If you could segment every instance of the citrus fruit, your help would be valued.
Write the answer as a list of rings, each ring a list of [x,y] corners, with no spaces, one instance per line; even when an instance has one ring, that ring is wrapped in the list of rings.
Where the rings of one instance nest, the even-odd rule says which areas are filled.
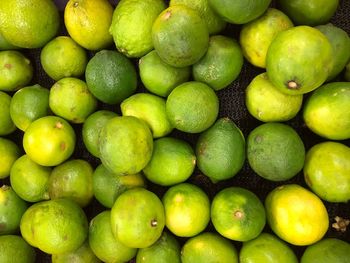
[[[292,22],[284,13],[277,9],[273,8],[268,8],[264,14],[259,17],[248,23],[243,25],[240,34],[239,39],[243,53],[244,57],[253,65],[258,67],[265,68],[266,66],[266,55],[269,47],[272,41],[278,33],[294,26]]]
[[[52,170],[48,183],[48,188],[50,199],[65,198],[70,199],[78,203],[81,207],[85,207],[89,204],[93,197],[93,186],[92,181],[93,173],[93,169],[90,164],[86,161],[81,159],[76,159],[67,161],[57,166]]]
[[[1,124],[0,129],[0,136],[7,135],[11,133],[16,130],[16,127],[11,117],[10,112],[10,105],[12,100],[11,96],[4,92],[0,91],[0,105],[1,109],[0,114],[0,120]]]
[[[134,67],[130,60],[122,54],[115,51],[107,50],[103,50],[99,52],[88,62],[85,73],[86,82],[90,91],[96,98],[105,103],[110,104],[116,104],[121,102],[135,92],[137,83],[137,75]]]
[[[216,194],[211,205],[211,220],[217,232],[229,239],[237,241],[247,241],[256,238],[262,231],[266,223],[265,210],[263,205],[259,198],[251,191],[240,187],[228,187]]]
[[[210,34],[214,34],[218,33],[224,29],[226,25],[226,22],[219,17],[210,6],[208,0],[191,0],[193,1],[185,0],[171,0],[169,4],[170,6],[177,5],[184,5],[197,11],[203,20],[206,22],[209,33]]]
[[[113,9],[112,5],[110,4],[108,0],[69,0],[64,11],[64,22],[68,32],[71,37],[75,41],[81,46],[89,50],[99,50],[110,46],[113,42],[112,36],[109,33],[109,27],[112,21]]]
[[[108,121],[101,131],[100,136],[100,143],[99,147],[100,153],[100,158],[104,166],[113,173],[125,175],[130,174],[135,174],[141,171],[147,164],[151,158],[153,147],[153,142],[152,133],[145,122],[135,117],[129,116],[123,116],[121,117],[114,117]]]
[[[9,139],[4,138],[0,137],[0,164],[1,162],[0,171],[0,179],[7,178],[10,174],[10,172],[11,168],[16,160],[21,156],[21,151],[20,149],[15,142]]]
[[[254,77],[245,90],[245,103],[248,110],[251,115],[255,118],[261,121],[266,122],[280,122],[289,120],[295,117],[300,110],[302,106],[303,98],[303,94],[293,95],[285,94],[275,87],[268,78],[266,73],[262,73]]]
[[[96,256],[101,260],[105,262],[126,262],[132,259],[136,254],[137,250],[135,248],[131,248],[124,246],[119,240],[115,238],[112,232],[111,221],[111,211],[103,211],[97,215],[90,221],[89,230],[89,234],[88,238],[90,247]]]
[[[228,240],[221,236],[214,233],[206,232],[198,235],[187,240],[183,246],[181,252],[181,259],[183,263],[189,263],[193,262],[202,263],[214,263],[220,261],[220,263],[238,263],[238,254],[236,249],[232,243]]]
[[[287,14],[296,24],[311,25],[311,26],[320,25],[327,23],[331,18],[334,14],[339,4],[339,0],[311,0],[307,1],[295,0],[278,0],[279,8]]]
[[[26,130],[23,137],[23,146],[26,153],[30,159],[39,164],[45,166],[56,166],[69,158],[72,154],[75,148],[76,136],[74,131],[68,122],[61,118],[56,116],[47,116],[38,119],[31,123]]]
[[[168,64],[175,67],[184,67],[189,66],[195,63],[204,55],[207,50],[209,41],[209,33],[205,21],[200,16],[198,12],[190,8],[183,5],[175,5],[169,7],[162,12],[155,21],[152,28],[152,36],[154,48],[162,60]]]
[[[53,79],[57,81],[65,77],[79,77],[83,75],[88,61],[87,55],[85,50],[80,46],[71,38],[67,36],[59,36],[47,43],[41,51],[40,58],[41,64],[45,72]]]
[[[324,235],[328,229],[328,223],[329,223],[327,210],[321,200],[313,193],[299,185],[293,184],[290,184],[277,187],[268,194],[265,200],[265,205],[268,224],[277,236],[291,244],[299,246],[304,246],[312,244],[320,240]]]
[[[164,207],[161,201],[154,193],[143,188],[134,188],[126,191],[119,196],[112,207],[111,214],[111,224],[114,237],[127,247],[134,248],[143,248],[148,247],[155,243],[161,236],[165,223]]]
[[[187,180],[191,175],[195,169],[196,161],[196,157],[192,148],[186,141],[180,139],[169,137],[164,137],[154,141],[153,148],[152,158],[143,170],[143,172],[148,180],[154,183],[164,186],[168,186],[183,182]]]
[[[171,66],[163,62],[155,50],[153,50],[141,58],[140,57],[139,64],[139,72],[141,80],[147,90],[159,96],[167,97],[174,88],[184,82],[188,81],[190,77],[191,72],[190,67],[183,67],[179,68]]]
[[[166,110],[169,121],[178,130],[190,133],[198,133],[202,132],[211,126],[215,121],[218,115],[219,109],[219,99],[213,90],[206,84],[200,82],[191,81],[182,84],[176,87],[169,95],[166,102]]]
[[[30,124],[35,120],[45,116],[49,115],[50,111],[49,104],[49,90],[37,84],[32,86],[22,88],[15,93],[12,98],[10,106],[10,114],[13,121],[17,128],[23,131],[25,131]]]
[[[180,246],[178,242],[175,237],[171,234],[165,231],[164,230],[161,236],[154,244],[149,247],[139,249],[136,256],[136,263],[161,263],[165,262],[170,263],[181,263],[180,256]]]
[[[112,208],[113,204],[120,194],[124,192],[129,189],[136,187],[145,187],[145,182],[144,178],[140,173],[133,175],[124,175],[116,174],[112,173],[103,166],[101,163],[95,170],[93,174],[93,190],[95,198],[104,206],[108,208]]]
[[[321,31],[325,35],[332,45],[333,51],[334,62],[333,67],[327,79],[328,82],[333,79],[343,70],[350,58],[350,38],[347,33],[347,32],[340,28],[335,26],[329,23],[325,25],[316,26],[315,28]]]
[[[287,94],[303,94],[311,91],[321,86],[328,76],[332,69],[334,61],[332,47],[326,36],[318,30],[309,26],[297,26],[288,29],[281,32],[274,38],[269,47],[266,58],[266,63],[267,75],[274,86]]]
[[[1,214],[0,221],[0,236],[7,234],[13,234],[17,232],[19,228],[21,218],[24,213],[27,209],[27,203],[19,197],[12,188],[11,186],[5,185],[0,186],[0,216]]]
[[[76,250],[71,252],[60,254],[52,255],[52,263],[66,263],[70,262],[79,263],[99,263],[101,262],[95,255],[92,251],[87,241],[85,241],[81,247],[80,247]]]
[[[230,23],[237,24],[244,24],[249,22],[253,20],[263,14],[266,10],[271,2],[271,0],[262,0],[258,1],[254,0],[236,1],[227,0],[221,1],[223,0],[208,0],[211,8],[221,17],[226,21]]]
[[[210,202],[208,197],[202,189],[195,185],[187,183],[182,183],[171,187],[167,190],[162,199],[165,211],[165,224],[168,229],[177,236],[182,237],[191,237],[196,235],[203,231],[207,226],[210,220]]]
[[[313,92],[304,105],[303,110],[303,119],[308,128],[317,134],[325,138],[333,140],[342,140],[350,138],[350,106],[349,102],[350,94],[350,82],[333,82],[324,85]]]
[[[317,144],[310,148],[307,153],[306,156],[304,168],[304,175],[305,181],[312,191],[316,193],[320,198],[329,202],[347,202],[350,198],[350,148],[344,144],[341,143],[328,141]]]
[[[146,54],[153,49],[152,37],[151,32],[153,23],[160,13],[165,9],[165,3],[161,0],[141,0],[137,1],[129,0],[120,0],[114,11],[111,25],[109,31],[113,37],[117,50],[129,57],[140,57]]]
[[[288,263],[298,263],[298,260],[292,249],[284,242],[278,238],[271,234],[267,233],[261,233],[258,237],[252,240],[243,243],[243,245],[240,251],[239,258],[241,263],[277,263],[281,262]]]
[[[324,239],[314,244],[307,247],[303,254],[301,258],[301,263],[326,263],[330,262],[345,263],[349,262],[350,254],[350,244],[346,242],[336,238],[324,238]]]
[[[218,119],[212,126],[201,134],[198,139],[196,145],[196,155],[198,159],[197,165],[200,170],[213,181],[220,180],[225,180],[231,178],[236,175],[243,166],[245,159],[245,139],[241,131],[232,120],[226,117]]]
[[[291,127],[285,124],[279,123],[271,123],[273,122],[260,125],[250,132],[247,139],[247,157],[250,167],[260,176],[268,180],[275,181],[282,181],[287,180],[293,177],[301,171],[304,165],[305,151],[304,145],[302,140],[296,131]]]
[[[133,116],[138,118],[146,122],[150,128],[152,132],[154,138],[157,138],[165,136],[171,132],[173,128],[169,121],[167,117],[166,110],[166,103],[165,99],[152,94],[146,93],[137,93],[124,100],[120,105],[121,111],[124,116]]]
[[[56,200],[42,201],[34,204],[28,208],[21,219],[20,228],[23,238],[31,245],[38,248],[44,252],[50,254],[59,254],[71,252],[79,248],[83,243],[87,236],[88,230],[88,222],[83,210],[74,202],[67,199],[54,199]]]
[[[3,50],[8,50],[19,49],[19,47],[17,47],[6,40],[1,32],[0,33],[0,51]]]
[[[11,169],[10,175],[10,179],[11,185],[13,189],[18,195],[22,199],[29,202],[36,202],[44,200],[49,199],[48,186],[49,177],[50,177],[52,169],[49,167],[45,167],[38,164],[31,160],[27,155],[23,155],[15,161]]]
[[[99,135],[102,129],[109,119],[118,116],[116,113],[106,110],[100,110],[95,112],[88,116],[86,120],[84,121],[82,129],[82,137],[84,144],[86,148],[89,152],[90,153],[96,157],[100,157],[99,148]]]
[[[193,65],[192,69],[194,80],[206,83],[215,90],[220,90],[226,87],[236,79],[239,75],[241,71],[243,64],[243,57],[241,49],[237,41],[231,38],[224,36],[220,35],[210,36],[208,49],[206,53],[198,62]]]
[[[1,31],[3,35],[11,44],[24,48],[39,48],[43,46],[56,35],[60,23],[58,9],[52,0],[10,0],[6,1],[1,1],[0,6],[0,14],[1,12],[0,25]]]
[[[5,91],[15,91],[28,84],[31,80],[33,76],[33,68],[30,60],[23,55],[23,54],[18,51],[11,50],[9,51],[0,51],[0,90]]]
[[[68,77],[59,80],[51,87],[49,97],[49,105],[51,109],[56,115],[74,123],[83,123],[88,116],[96,110],[97,106],[97,100],[92,94],[89,90],[85,82],[81,80],[76,78]]]
[[[1,261],[4,263],[10,263],[14,262],[19,263],[34,263],[36,258],[36,253],[33,247],[30,246],[22,237],[15,235],[1,235],[0,238],[0,247]]]

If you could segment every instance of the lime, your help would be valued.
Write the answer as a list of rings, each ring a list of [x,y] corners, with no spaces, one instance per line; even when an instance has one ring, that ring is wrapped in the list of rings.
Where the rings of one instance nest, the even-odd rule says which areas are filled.
[[[99,148],[99,135],[102,129],[109,119],[118,116],[116,113],[110,111],[104,110],[100,110],[93,113],[84,121],[82,129],[82,137],[84,144],[86,148],[90,153],[96,157],[100,157]]]
[[[59,36],[47,43],[41,51],[40,58],[41,64],[45,72],[53,79],[57,81],[65,77],[79,77],[83,75],[88,61],[87,55],[85,50],[80,46],[71,38],[67,36]]]
[[[159,14],[165,9],[165,3],[161,0],[140,0],[136,1],[130,0],[120,0],[114,11],[112,23],[110,27],[110,33],[113,37],[116,47],[119,51],[129,57],[140,57],[146,54],[153,49],[152,37],[151,32],[153,23]]]
[[[136,117],[128,116],[123,116],[121,117],[114,117],[107,122],[100,134],[100,158],[104,166],[113,173],[125,175],[130,174],[135,174],[141,171],[147,164],[151,158],[153,147],[153,141],[152,134],[146,123]]]
[[[2,185],[0,188],[0,216],[1,214],[0,221],[0,235],[11,234],[15,233],[19,230],[20,222],[22,216],[27,209],[27,205],[25,201],[20,198],[10,186],[6,185]]]
[[[88,230],[88,222],[83,210],[74,202],[67,199],[56,199],[54,200],[44,201],[36,203],[29,207],[23,215],[20,225],[21,233],[24,239],[31,245],[38,248],[44,252],[50,254],[59,254],[71,252],[79,248],[83,243],[87,236]]]
[[[175,5],[169,7],[162,12],[155,21],[152,28],[152,36],[154,48],[162,60],[168,64],[175,67],[184,67],[189,66],[195,63],[204,55],[208,48],[209,36],[208,30],[205,21],[200,16],[198,12],[190,8],[183,5]]]
[[[61,118],[56,116],[47,116],[38,119],[31,123],[24,133],[23,140],[23,146],[26,153],[30,159],[39,164],[45,166],[56,166],[69,158],[72,154],[75,148],[76,136],[74,131],[68,122]]]
[[[182,248],[181,253],[181,259],[183,263],[190,263],[194,262],[199,263],[216,263],[219,259],[221,263],[238,263],[238,254],[236,249],[232,243],[223,237],[215,233],[205,232],[189,239],[185,243]]]
[[[22,237],[15,235],[3,235],[1,236],[0,237],[0,248],[1,262],[4,263],[14,263],[12,262],[21,263],[35,263],[36,255],[34,248],[29,245],[28,244]]]
[[[95,170],[93,174],[93,190],[95,198],[104,206],[111,209],[113,205],[118,196],[127,190],[136,187],[145,187],[145,182],[144,178],[140,173],[133,175],[123,175],[111,173],[109,170],[107,170],[101,163]]]
[[[0,164],[1,162],[0,171],[0,179],[7,178],[10,174],[10,172],[11,168],[16,160],[21,156],[21,151],[19,147],[18,147],[16,143],[9,139],[4,138],[0,137]]]
[[[30,60],[23,55],[23,54],[18,51],[0,51],[0,91],[15,91],[28,84],[31,80],[33,76],[33,68]]]
[[[304,246],[312,244],[320,240],[324,235],[328,229],[328,225],[329,223],[327,211],[323,203],[316,195],[299,185],[293,184],[289,184],[280,186],[271,191],[266,198],[265,203],[266,212],[268,224],[277,236],[291,244],[299,246]]]
[[[136,256],[136,263],[161,263],[165,262],[170,263],[181,263],[180,254],[180,246],[178,242],[175,237],[171,234],[165,231],[164,230],[161,236],[154,244],[149,247],[139,249]]]
[[[203,231],[207,226],[210,220],[210,202],[208,197],[203,190],[195,185],[187,183],[182,183],[171,187],[167,190],[162,199],[165,211],[165,224],[168,229],[177,236],[182,237],[191,237],[196,235]]]
[[[15,161],[11,169],[10,178],[11,185],[13,189],[18,195],[22,199],[29,202],[36,202],[44,200],[49,199],[48,186],[49,177],[50,177],[52,169],[49,167],[45,167],[38,164],[31,160],[27,155],[23,155]]]
[[[143,248],[148,247],[155,243],[161,236],[165,223],[164,207],[161,201],[154,193],[143,188],[134,188],[126,191],[119,196],[112,207],[111,214],[111,224],[114,237],[127,247],[134,248]]]
[[[94,96],[101,101],[108,104],[116,104],[121,102],[135,92],[137,84],[137,75],[134,67],[130,60],[122,54],[115,51],[107,50],[102,50],[96,54],[88,63],[85,74],[86,81],[89,89]]]
[[[89,236],[88,238],[90,246],[92,250],[99,259],[105,262],[126,262],[132,259],[136,255],[137,249],[127,247],[121,243],[118,239],[115,238],[112,232],[111,221],[111,211],[103,211],[97,215],[90,221],[89,230]]]
[[[57,166],[53,169],[48,182],[48,188],[50,199],[65,198],[70,199],[78,203],[81,207],[85,207],[89,204],[93,197],[93,186],[92,181],[93,173],[93,169],[87,161],[78,159],[67,161]]]
[[[89,90],[85,82],[79,79],[70,77],[68,78],[63,78],[58,81],[51,87],[49,97],[49,105],[51,109],[56,115],[74,123],[83,123],[88,116],[96,110],[97,106],[97,100],[92,94]]]
[[[69,0],[64,11],[64,22],[68,32],[71,37],[75,41],[81,46],[89,50],[99,50],[110,46],[113,42],[112,36],[109,33],[109,27],[112,21],[113,9],[112,5],[110,4],[108,0]]]
[[[191,72],[190,67],[185,67],[177,68],[169,65],[164,62],[159,56],[155,50],[153,50],[139,60],[139,71],[141,80],[145,87],[151,92],[155,94],[163,97],[167,97],[174,88],[184,82],[188,81],[190,77]]]
[[[208,49],[206,53],[197,63],[193,65],[193,74],[194,80],[206,83],[210,86],[215,90],[220,90],[226,87],[230,84],[237,78],[241,71],[243,64],[243,57],[241,49],[237,41],[231,38],[225,36],[219,35],[211,36],[209,40],[209,45]]]
[[[302,94],[294,95],[285,94],[278,89],[272,84],[268,78],[266,73],[261,73],[255,77],[249,84],[246,89],[245,94],[245,103],[248,110],[251,115],[255,118],[261,121],[266,122],[280,122],[289,120],[295,117],[300,110],[302,106],[303,96]]]
[[[211,205],[211,220],[216,230],[223,236],[232,240],[239,241],[247,241],[256,238],[262,231],[266,222],[265,210],[263,205],[259,198],[252,192],[246,189],[238,187],[228,187],[216,194]]]
[[[0,91],[0,109],[1,107],[0,114],[0,120],[1,124],[0,129],[0,136],[7,135],[11,133],[16,130],[16,127],[11,117],[10,110],[10,105],[12,100],[11,96],[4,92]]]
[[[37,85],[22,88],[15,93],[12,98],[10,106],[10,114],[12,119],[14,123],[20,130],[25,131],[30,124],[35,120],[45,116],[49,115],[50,111],[49,104],[49,90],[40,86],[41,85],[35,84]]]
[[[183,182],[189,178],[193,172],[195,168],[196,162],[196,157],[192,148],[186,141],[180,139],[169,137],[166,137],[155,140],[154,143],[152,157],[150,161],[143,170],[143,172],[148,180],[154,183],[164,186],[168,186]]]
[[[52,0],[10,0],[6,1],[1,1],[0,6],[0,13],[2,14],[0,18],[0,26],[3,36],[12,44],[24,48],[39,48],[43,46],[56,35],[60,25],[58,9]]]
[[[190,133],[198,133],[203,131],[210,127],[215,121],[218,115],[219,109],[219,101],[215,92],[206,84],[200,82],[191,81],[182,84],[176,87],[169,95],[166,102],[166,110],[169,121],[176,129]]]
[[[99,263],[101,262],[95,255],[91,249],[88,242],[86,240],[81,247],[80,247],[76,250],[71,252],[60,254],[52,255],[52,263],[66,263],[70,262],[79,263]]]

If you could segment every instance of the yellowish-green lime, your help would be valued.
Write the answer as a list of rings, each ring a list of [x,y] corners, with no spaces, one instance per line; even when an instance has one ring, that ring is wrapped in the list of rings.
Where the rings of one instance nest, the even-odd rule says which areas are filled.
[[[21,156],[21,151],[17,144],[13,141],[9,139],[0,137],[0,164],[1,162],[0,171],[0,179],[2,179],[7,177],[11,174],[10,173],[11,168],[16,160]]]
[[[10,263],[14,262],[19,263],[35,263],[36,255],[34,248],[29,245],[23,238],[17,235],[4,235],[0,236],[0,249],[1,261],[4,263]]]
[[[58,254],[52,255],[52,263],[67,263],[71,262],[78,263],[99,263],[101,262],[93,252],[90,247],[88,241],[85,241],[82,246],[75,250],[71,252],[60,254]]]
[[[4,92],[0,91],[0,124],[1,122],[0,129],[0,136],[7,135],[11,133],[16,130],[16,127],[11,117],[10,111],[10,107],[12,99],[11,96]]]

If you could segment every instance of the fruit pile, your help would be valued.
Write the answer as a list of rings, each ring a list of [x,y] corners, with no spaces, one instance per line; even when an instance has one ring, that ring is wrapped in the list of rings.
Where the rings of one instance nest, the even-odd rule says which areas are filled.
[[[257,262],[349,262],[350,256],[350,156],[350,2],[343,0],[278,1],[184,0],[120,0],[7,0],[0,3],[0,262],[226,262],[252,263]]]

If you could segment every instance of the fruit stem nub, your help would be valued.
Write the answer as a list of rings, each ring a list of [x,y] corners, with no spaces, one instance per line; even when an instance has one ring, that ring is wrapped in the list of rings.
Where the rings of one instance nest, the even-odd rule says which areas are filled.
[[[296,81],[292,80],[291,80],[287,82],[287,88],[292,90],[296,90],[300,88],[300,86]]]
[[[152,219],[151,221],[151,225],[152,227],[156,227],[158,224],[158,223],[156,219]]]

